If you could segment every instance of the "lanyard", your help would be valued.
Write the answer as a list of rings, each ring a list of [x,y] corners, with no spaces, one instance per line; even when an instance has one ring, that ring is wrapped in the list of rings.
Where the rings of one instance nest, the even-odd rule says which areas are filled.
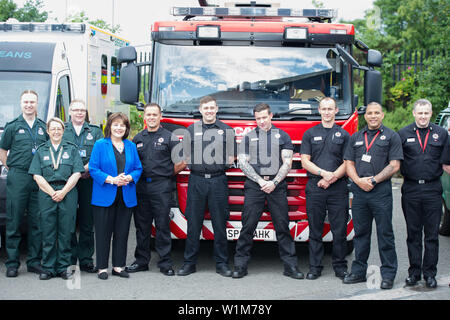
[[[377,137],[380,133],[380,131],[377,131],[376,135],[375,135],[370,144],[370,146],[368,143],[367,132],[365,132],[365,139],[366,149],[366,153],[367,155],[369,151],[375,141]]]
[[[51,158],[53,165],[54,170],[58,170],[62,154],[63,150],[63,147],[61,146],[59,154],[58,155],[57,160],[55,163],[55,159],[52,148],[50,145],[50,152]]]
[[[417,135],[419,143],[420,143],[421,148],[423,151],[424,154],[425,152],[425,151],[427,144],[430,132],[430,129],[428,129],[427,136],[426,134],[424,145],[422,143],[421,136],[420,138],[419,130],[416,130]]]
[[[26,127],[28,131],[33,142],[35,149],[37,146],[37,136],[38,126],[36,123],[35,129],[35,133],[33,136],[32,130],[27,124]]]

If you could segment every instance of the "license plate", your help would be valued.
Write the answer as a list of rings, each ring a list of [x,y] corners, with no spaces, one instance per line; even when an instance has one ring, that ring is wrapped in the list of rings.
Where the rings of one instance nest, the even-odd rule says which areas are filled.
[[[256,229],[253,236],[253,239],[256,240],[275,241],[275,230],[269,229]],[[227,239],[230,240],[237,240],[239,237],[240,233],[240,229],[230,228],[226,228],[227,234]]]

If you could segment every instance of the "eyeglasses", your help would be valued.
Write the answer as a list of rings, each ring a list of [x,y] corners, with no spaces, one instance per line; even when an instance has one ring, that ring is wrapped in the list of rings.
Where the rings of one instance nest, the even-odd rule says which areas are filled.
[[[72,112],[77,113],[84,113],[88,110],[84,109],[71,109]]]
[[[61,128],[51,128],[50,127],[49,132],[53,132],[62,131],[64,130]]]

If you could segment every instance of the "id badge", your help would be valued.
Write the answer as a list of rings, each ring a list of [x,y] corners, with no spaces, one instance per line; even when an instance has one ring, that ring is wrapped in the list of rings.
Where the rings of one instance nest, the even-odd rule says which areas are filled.
[[[80,157],[85,158],[87,155],[86,150],[79,150]]]
[[[362,161],[369,163],[371,162],[371,155],[365,154],[363,154],[362,159]]]

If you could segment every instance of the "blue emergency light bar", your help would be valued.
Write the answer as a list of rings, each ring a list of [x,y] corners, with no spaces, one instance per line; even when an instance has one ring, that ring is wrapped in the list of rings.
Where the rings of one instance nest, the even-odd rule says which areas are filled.
[[[292,17],[299,18],[322,19],[334,19],[337,15],[337,11],[334,9],[299,9],[277,8],[246,7],[232,7],[228,8],[218,7],[172,7],[172,15],[177,16],[200,16],[223,17]]]
[[[4,31],[19,32],[27,31],[32,32],[73,32],[84,33],[86,29],[86,25],[81,23],[63,24],[58,24],[36,23],[0,23],[0,31]]]

